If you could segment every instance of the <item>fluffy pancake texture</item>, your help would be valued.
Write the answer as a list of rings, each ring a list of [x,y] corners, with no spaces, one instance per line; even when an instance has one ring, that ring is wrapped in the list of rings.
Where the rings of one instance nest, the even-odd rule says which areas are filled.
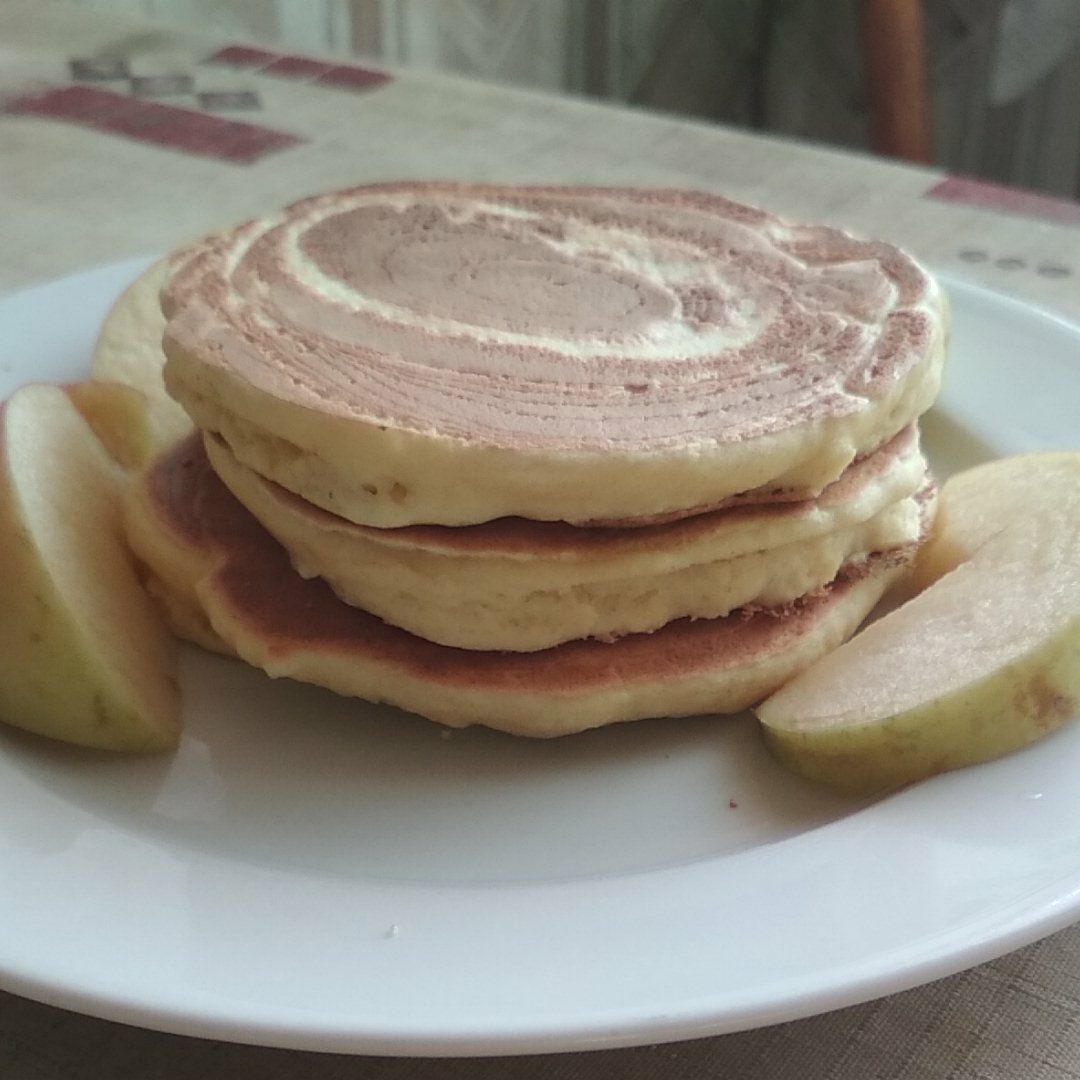
[[[94,380],[119,382],[138,390],[143,396],[148,433],[154,453],[164,450],[192,429],[192,423],[181,407],[166,392],[162,372],[165,360],[161,344],[165,323],[160,304],[160,291],[168,273],[168,259],[154,263],[129,285],[112,306],[102,326],[92,354],[91,369]]]
[[[851,560],[915,542],[920,533],[920,506],[915,494],[926,485],[926,468],[914,430],[907,429],[887,446],[856,464],[814,501],[737,507],[655,526],[599,529],[512,519],[465,527],[414,526],[388,530],[356,525],[311,505],[240,464],[218,437],[206,436],[206,453],[219,478],[289,553],[293,566],[302,576],[323,578],[339,597],[417,635],[445,645],[482,650],[534,651],[585,637],[609,638],[651,631],[679,618],[717,618],[744,606],[779,607],[827,585]]]
[[[169,611],[202,611],[217,640],[272,676],[286,676],[373,701],[388,702],[452,726],[482,724],[511,733],[548,737],[642,717],[741,711],[847,638],[914,554],[914,543],[848,565],[832,584],[777,611],[738,612],[726,618],[674,621],[652,634],[633,634],[614,643],[580,641],[529,653],[462,650],[429,642],[340,601],[322,581],[303,579],[291,569],[286,553],[223,486],[196,440],[186,440],[157,460],[132,489],[127,508],[128,539],[153,580],[173,597]]]
[[[572,522],[654,520],[717,506],[739,493],[762,488],[794,498],[811,498],[836,479],[852,461],[890,440],[928,407],[938,391],[947,327],[946,301],[932,279],[904,252],[829,228],[795,224],[717,196],[691,192],[402,183],[363,187],[304,200],[272,216],[208,238],[176,256],[163,295],[167,386],[201,428],[222,434],[238,461],[317,506],[357,523],[383,527],[472,524],[505,517]]]

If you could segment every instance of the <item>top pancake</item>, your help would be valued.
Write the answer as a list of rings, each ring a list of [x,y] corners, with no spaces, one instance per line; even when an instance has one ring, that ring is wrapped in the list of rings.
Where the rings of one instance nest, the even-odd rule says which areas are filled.
[[[201,427],[222,433],[238,460],[317,505],[358,523],[384,526],[473,523],[508,516],[577,522],[647,518],[716,505],[738,493],[765,486],[813,497],[858,456],[884,443],[928,407],[938,390],[945,335],[944,298],[930,277],[908,256],[884,243],[860,241],[830,228],[789,224],[772,215],[713,195],[691,192],[402,183],[357,188],[300,201],[278,214],[211,237],[178,254],[163,293],[167,386]]]

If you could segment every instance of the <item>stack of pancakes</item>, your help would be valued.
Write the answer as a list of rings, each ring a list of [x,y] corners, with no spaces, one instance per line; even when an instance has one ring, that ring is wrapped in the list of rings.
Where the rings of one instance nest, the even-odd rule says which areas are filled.
[[[128,534],[175,626],[185,636],[234,653],[268,671],[397,705],[454,726],[476,723],[527,735],[557,735],[636,717],[738,711],[756,702],[853,632],[911,557],[932,513],[933,495],[915,424],[937,395],[947,335],[944,299],[934,282],[902,251],[824,227],[796,225],[714,195],[689,192],[400,183],[327,194],[207,239],[176,255],[163,293],[167,387],[200,429],[154,462],[131,500]]]

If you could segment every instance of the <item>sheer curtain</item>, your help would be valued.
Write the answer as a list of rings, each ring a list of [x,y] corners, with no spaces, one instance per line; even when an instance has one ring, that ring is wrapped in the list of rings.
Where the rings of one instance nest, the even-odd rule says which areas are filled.
[[[296,51],[361,55],[395,65],[440,69],[478,78],[549,90],[592,94],[664,110],[857,148],[866,146],[866,118],[854,27],[858,0],[79,0],[174,25],[199,26],[244,40],[283,44]],[[924,0],[937,161],[952,170],[1080,198],[1080,0]]]

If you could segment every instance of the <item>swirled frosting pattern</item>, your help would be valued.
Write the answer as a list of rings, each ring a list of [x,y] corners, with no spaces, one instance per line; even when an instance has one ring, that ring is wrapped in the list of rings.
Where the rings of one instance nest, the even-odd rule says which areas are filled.
[[[366,423],[500,446],[553,449],[649,450],[752,439],[810,421],[855,413],[925,359],[940,319],[935,284],[907,255],[884,243],[856,240],[833,228],[795,224],[715,195],[678,191],[400,183],[364,187],[303,200],[278,214],[212,237],[180,254],[162,300],[169,322],[165,340],[283,400]]]

